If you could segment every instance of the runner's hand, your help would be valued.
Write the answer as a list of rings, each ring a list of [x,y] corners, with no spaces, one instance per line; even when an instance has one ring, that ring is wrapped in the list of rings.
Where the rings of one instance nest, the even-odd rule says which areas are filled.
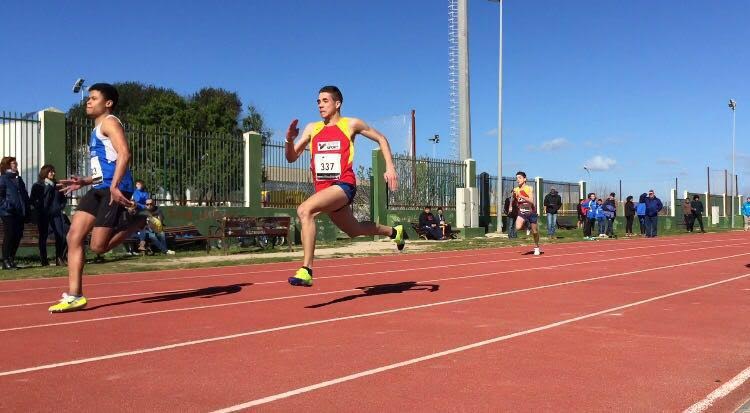
[[[72,176],[68,179],[63,179],[58,182],[59,191],[66,195],[70,193],[79,189],[87,184],[83,178],[76,176]]]
[[[397,182],[398,177],[394,167],[393,169],[393,167],[387,169],[384,175],[384,177],[388,185],[388,188],[392,191],[396,191],[398,188],[398,180]]]
[[[111,199],[109,204],[110,206],[116,203],[126,207],[133,207],[134,202],[125,197],[122,193],[119,188],[115,187],[110,187],[110,195]]]
[[[294,119],[290,124],[286,135],[286,140],[288,141],[292,141],[297,138],[297,137],[299,133],[299,128],[297,127],[298,121],[298,119]]]

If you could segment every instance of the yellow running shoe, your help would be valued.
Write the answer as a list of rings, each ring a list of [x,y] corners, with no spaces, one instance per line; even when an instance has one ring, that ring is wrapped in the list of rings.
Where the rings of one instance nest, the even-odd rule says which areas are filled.
[[[52,313],[70,312],[84,309],[87,303],[86,297],[82,296],[73,296],[63,292],[62,298],[59,303],[56,304],[49,307],[49,311]]]
[[[399,225],[394,227],[396,231],[396,236],[393,240],[396,244],[399,251],[403,250],[405,246],[404,233],[403,225]]]
[[[307,269],[303,267],[298,269],[294,277],[289,277],[288,280],[289,284],[293,286],[302,286],[309,287],[313,285],[312,274]]]

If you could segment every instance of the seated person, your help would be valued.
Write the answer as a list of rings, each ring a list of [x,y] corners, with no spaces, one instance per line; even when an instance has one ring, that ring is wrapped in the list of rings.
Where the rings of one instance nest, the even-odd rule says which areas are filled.
[[[158,207],[153,199],[147,199],[145,202],[145,213],[147,216],[146,226],[136,234],[140,242],[138,249],[141,252],[145,252],[147,239],[150,244],[152,249],[169,255],[175,254],[174,251],[167,249],[166,241],[163,229],[164,221],[164,216],[162,212]]]
[[[442,234],[445,239],[450,238],[452,233],[451,225],[447,221],[442,208],[438,206],[436,219],[440,228],[442,229]]]
[[[424,211],[420,214],[419,219],[419,226],[425,233],[428,239],[440,240],[444,238],[442,234],[442,230],[438,227],[438,223],[435,218],[431,211],[431,206],[425,206]]]

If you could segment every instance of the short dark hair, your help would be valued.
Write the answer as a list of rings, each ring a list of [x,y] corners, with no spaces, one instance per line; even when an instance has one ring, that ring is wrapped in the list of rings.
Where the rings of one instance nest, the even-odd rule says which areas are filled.
[[[616,195],[614,192],[611,192],[609,195],[613,197]]]
[[[693,200],[697,200],[701,198],[700,197],[699,195],[694,195],[693,198]]]
[[[135,181],[135,184],[142,183],[140,184],[145,185],[145,182],[143,180],[139,179]]]
[[[112,100],[113,104],[111,109],[114,110],[119,102],[119,94],[117,90],[113,85],[106,83],[96,83],[89,87],[88,91],[98,91],[101,93],[105,100]]]
[[[423,209],[431,209],[431,206],[429,205],[425,205]]]
[[[630,194],[626,199],[627,201],[631,201],[633,198],[632,194],[631,196]]]
[[[319,91],[319,93],[330,93],[336,101],[343,103],[343,96],[339,88],[335,86],[331,85],[329,85],[322,87]]]
[[[521,171],[518,171],[516,174],[516,176],[519,175],[523,176],[525,178],[527,177],[525,172]]]
[[[589,193],[588,192],[587,198],[590,199],[592,195],[597,195],[593,192]]]
[[[442,207],[438,207],[437,209],[438,211],[442,211],[443,210]]]
[[[38,177],[38,182],[42,183],[43,182],[44,182],[50,172],[55,170],[54,166],[50,164],[46,164],[41,167]]]

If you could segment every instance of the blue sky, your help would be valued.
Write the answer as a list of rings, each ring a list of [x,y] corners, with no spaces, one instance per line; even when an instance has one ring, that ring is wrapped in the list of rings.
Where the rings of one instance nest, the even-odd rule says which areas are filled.
[[[399,120],[413,108],[417,111],[417,152],[432,156],[433,147],[426,139],[437,133],[443,138],[436,151],[441,158],[450,155],[448,133],[447,0],[313,1],[273,1],[179,2],[175,1],[111,3],[39,1],[32,8],[20,1],[4,3],[0,39],[5,61],[0,67],[0,110],[29,111],[50,106],[66,109],[78,98],[69,91],[75,78],[82,76],[93,81],[139,81],[169,87],[187,95],[206,85],[237,91],[244,102],[256,104],[280,139],[291,117],[316,121],[315,92],[324,84],[338,84],[345,96],[344,114],[363,118],[384,130],[397,150],[405,150],[408,130]],[[731,113],[726,104],[730,97],[737,99],[737,165],[742,193],[750,193],[750,133],[750,47],[750,2],[729,0],[596,1],[506,0],[504,36],[504,175],[523,169],[532,175],[561,180],[586,179],[615,190],[619,178],[626,193],[639,193],[652,187],[663,195],[678,177],[681,189],[706,191],[706,167],[731,170]],[[496,172],[497,76],[497,5],[484,0],[470,0],[470,47],[473,153],[481,170]],[[361,141],[359,160],[367,159],[372,143]],[[722,172],[712,172],[712,187],[723,186]],[[583,169],[584,163],[592,167],[590,179]]]

